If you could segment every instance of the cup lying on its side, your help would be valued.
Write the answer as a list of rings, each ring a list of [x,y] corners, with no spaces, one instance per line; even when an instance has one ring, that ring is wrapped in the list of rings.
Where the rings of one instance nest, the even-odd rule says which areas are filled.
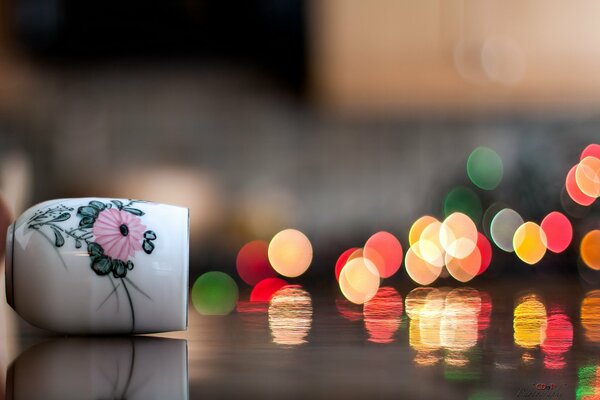
[[[56,332],[74,334],[110,334],[163,332],[187,329],[187,309],[189,254],[189,210],[186,208],[137,200],[97,198],[75,198],[46,201],[27,210],[8,228],[6,256],[6,291],[8,303],[22,317],[35,326]]]

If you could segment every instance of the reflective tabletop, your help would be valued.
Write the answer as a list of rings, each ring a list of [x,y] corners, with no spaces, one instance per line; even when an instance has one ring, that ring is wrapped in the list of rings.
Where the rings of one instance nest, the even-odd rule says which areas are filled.
[[[269,303],[249,302],[248,293],[242,292],[235,311],[228,316],[201,316],[190,306],[188,332],[130,337],[69,337],[49,336],[19,322],[5,337],[6,399],[89,399],[282,398],[329,398],[494,399],[532,398],[600,399],[600,290],[582,286],[578,281],[545,283],[532,287],[508,280],[493,284],[446,287],[382,286],[373,300],[360,307],[348,302],[332,287],[287,286],[277,292]],[[10,311],[4,310],[5,319],[14,318]]]

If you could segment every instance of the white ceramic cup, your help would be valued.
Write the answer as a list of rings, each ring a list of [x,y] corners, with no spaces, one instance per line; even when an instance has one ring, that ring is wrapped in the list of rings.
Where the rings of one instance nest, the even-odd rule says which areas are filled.
[[[187,344],[185,340],[180,340],[150,337],[114,337],[92,338],[79,337],[47,341],[36,345],[27,350],[12,363],[7,372],[6,387],[6,399],[22,400],[33,399],[57,400],[84,399],[129,399],[186,400],[188,396]]]
[[[73,198],[47,201],[32,207],[22,214],[8,229],[6,257],[6,289],[8,302],[17,313],[33,325],[56,332],[78,334],[144,333],[183,330],[187,327],[188,266],[189,258],[189,209],[180,207],[136,200],[97,198]]]

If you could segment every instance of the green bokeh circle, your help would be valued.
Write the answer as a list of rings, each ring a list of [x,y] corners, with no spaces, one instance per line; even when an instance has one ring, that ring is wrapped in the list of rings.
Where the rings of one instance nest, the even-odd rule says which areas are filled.
[[[228,275],[222,272],[212,271],[201,275],[195,282],[192,288],[192,304],[199,313],[203,315],[226,315],[230,313],[235,309],[238,298],[238,287],[234,280]]]
[[[445,196],[443,204],[444,216],[446,217],[455,212],[460,212],[465,214],[471,218],[475,224],[479,224],[482,216],[482,205],[480,200],[476,193],[469,189],[464,187],[457,187],[453,189]]]
[[[500,183],[503,176],[503,164],[499,155],[492,149],[484,147],[477,147],[470,155],[467,161],[467,173],[472,182],[478,187],[485,190],[494,190]]]

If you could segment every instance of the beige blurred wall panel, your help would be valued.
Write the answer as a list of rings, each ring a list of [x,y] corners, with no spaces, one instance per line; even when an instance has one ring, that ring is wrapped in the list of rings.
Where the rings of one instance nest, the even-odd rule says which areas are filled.
[[[382,112],[404,110],[480,110],[500,108],[511,109],[594,108],[600,104],[600,26],[597,19],[600,14],[600,2],[588,0],[567,1],[563,0],[420,0],[327,0],[311,2],[310,10],[311,20],[312,88],[318,102],[326,108],[352,112]]]

